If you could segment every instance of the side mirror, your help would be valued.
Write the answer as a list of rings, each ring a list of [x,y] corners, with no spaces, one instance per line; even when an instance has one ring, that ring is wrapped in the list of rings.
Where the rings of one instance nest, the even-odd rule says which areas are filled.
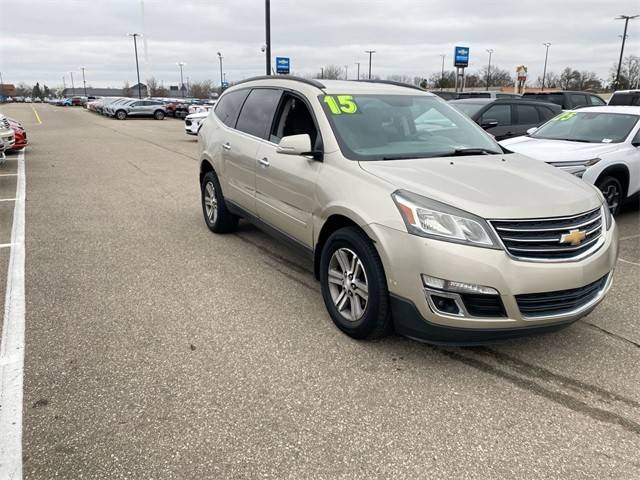
[[[485,121],[484,119],[480,125],[485,130],[499,126],[498,125],[498,121],[494,119],[486,119]]]
[[[299,134],[297,135],[285,136],[280,141],[276,149],[279,154],[306,156],[315,156],[319,153],[312,151],[311,140],[310,136],[307,134]]]
[[[538,128],[537,127],[534,127],[527,129],[526,132],[527,135],[530,135],[536,132]]]

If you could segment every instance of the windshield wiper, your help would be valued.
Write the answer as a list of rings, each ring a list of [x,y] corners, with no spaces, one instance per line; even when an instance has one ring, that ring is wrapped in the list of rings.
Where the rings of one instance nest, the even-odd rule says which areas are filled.
[[[421,156],[413,155],[401,156],[403,155],[398,155],[396,156],[386,156],[381,158],[384,160],[398,160],[413,159],[424,158]]]
[[[456,149],[452,152],[448,153],[442,156],[455,156],[476,155],[489,155],[500,154],[504,152],[498,152],[493,150],[482,148],[462,148],[460,149]]]
[[[544,139],[554,140],[563,141],[577,142],[584,143],[596,143],[589,140],[583,139],[563,138],[540,137],[533,137],[531,138]]]

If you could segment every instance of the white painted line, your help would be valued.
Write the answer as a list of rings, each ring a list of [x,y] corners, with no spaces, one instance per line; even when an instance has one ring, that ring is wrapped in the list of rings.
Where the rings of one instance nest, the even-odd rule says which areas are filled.
[[[17,173],[12,173],[8,174],[0,174],[0,177],[10,177],[17,176]]]
[[[626,260],[625,259],[619,258],[618,260],[621,262],[634,265],[636,266],[640,266],[640,263],[638,263]]]
[[[16,200],[15,198],[9,198],[5,199],[0,199],[0,202],[12,202]]]
[[[13,243],[7,243],[3,244],[0,244],[0,248],[8,248],[13,246]]]
[[[640,234],[636,234],[638,235],[633,235],[620,238],[619,241],[629,240],[631,239],[640,238]]]
[[[18,171],[11,240],[12,246],[10,255],[6,286],[5,304],[3,326],[0,349],[0,479],[22,480],[22,420],[25,314],[25,193],[26,187],[24,153],[20,152],[18,158]]]

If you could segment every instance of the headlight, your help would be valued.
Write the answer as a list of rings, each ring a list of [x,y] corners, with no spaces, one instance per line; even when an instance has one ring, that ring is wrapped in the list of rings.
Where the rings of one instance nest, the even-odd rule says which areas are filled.
[[[409,233],[420,236],[458,243],[488,248],[501,249],[498,242],[485,220],[472,214],[440,202],[403,190],[398,190],[391,195],[403,219]]]
[[[592,158],[592,159],[581,161],[557,162],[547,162],[551,165],[557,167],[570,173],[580,178],[582,178],[588,167],[593,166],[601,160],[600,158]]]
[[[607,201],[600,189],[594,185],[592,185],[596,191],[601,200],[602,204],[601,211],[602,211],[602,215],[604,219],[605,225],[607,231],[609,230],[613,222],[613,218],[609,209]]]

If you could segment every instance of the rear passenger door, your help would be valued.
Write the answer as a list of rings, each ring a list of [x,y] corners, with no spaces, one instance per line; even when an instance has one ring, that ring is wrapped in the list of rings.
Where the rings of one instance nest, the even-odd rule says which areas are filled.
[[[517,136],[524,135],[528,129],[538,126],[541,122],[536,106],[527,104],[515,104],[516,122],[511,136]]]
[[[486,131],[491,134],[499,141],[513,136],[513,129],[512,110],[510,104],[493,104],[480,116],[479,123],[481,125],[488,122],[495,121],[499,122],[497,126],[487,129]]]

